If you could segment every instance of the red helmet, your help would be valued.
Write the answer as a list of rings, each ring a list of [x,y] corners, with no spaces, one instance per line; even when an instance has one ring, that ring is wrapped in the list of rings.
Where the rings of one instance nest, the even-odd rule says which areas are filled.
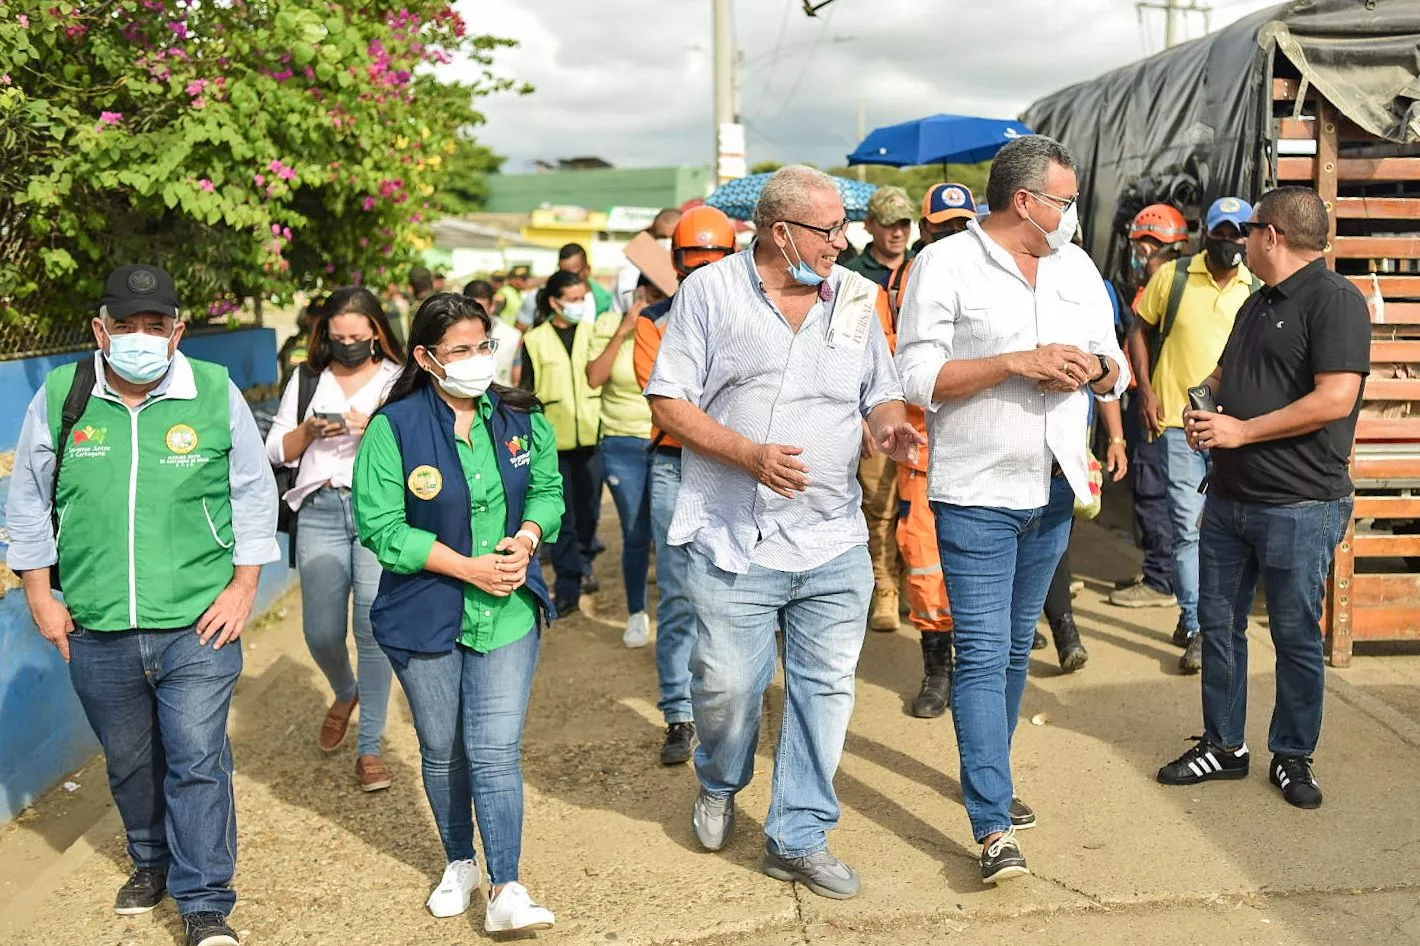
[[[1189,238],[1187,223],[1182,213],[1171,205],[1160,203],[1147,206],[1136,215],[1131,224],[1129,235],[1131,241],[1147,237],[1165,245],[1181,242]]]
[[[685,211],[672,234],[672,251],[676,271],[683,277],[699,267],[715,262],[736,251],[734,226],[723,212],[713,207],[702,205]]]

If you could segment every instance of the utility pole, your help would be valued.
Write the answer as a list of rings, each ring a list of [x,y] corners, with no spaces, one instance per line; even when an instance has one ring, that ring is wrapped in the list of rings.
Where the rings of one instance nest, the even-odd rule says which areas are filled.
[[[858,106],[858,117],[857,140],[861,143],[867,135],[867,111],[865,99],[860,98]],[[861,164],[856,167],[857,175],[857,179],[861,182],[866,182],[866,166]]]
[[[735,39],[733,16],[733,0],[713,0],[714,68],[714,125],[713,150],[714,156],[713,175],[716,186],[728,180],[744,176],[746,172],[744,136],[743,126],[739,123],[738,104],[738,64],[740,56]]]
[[[1204,17],[1205,30],[1211,28],[1211,4],[1201,0],[1148,0],[1136,3],[1139,18],[1142,23],[1144,10],[1161,10],[1164,15],[1165,48],[1172,48],[1179,40],[1179,35],[1175,29],[1175,12],[1180,13],[1180,21],[1187,23],[1184,19],[1188,13],[1199,13]]]

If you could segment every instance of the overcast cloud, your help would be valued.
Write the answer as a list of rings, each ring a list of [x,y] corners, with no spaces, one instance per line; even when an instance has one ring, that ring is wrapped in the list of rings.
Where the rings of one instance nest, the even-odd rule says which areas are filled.
[[[1158,51],[1163,45],[1162,13],[1147,13],[1141,26],[1133,0],[836,0],[812,20],[802,13],[802,0],[736,0],[737,38],[743,52],[742,113],[748,127],[748,160],[807,160],[823,166],[839,164],[856,143],[859,102],[865,103],[869,128],[942,112],[1013,118],[1037,98]],[[479,138],[509,159],[506,171],[528,171],[532,160],[595,155],[621,166],[704,165],[711,158],[711,0],[461,0],[459,7],[474,30],[518,39],[522,46],[498,56],[498,70],[537,87],[529,97],[501,95],[481,101],[488,121]],[[1271,0],[1214,0],[1213,29],[1276,3]],[[1188,14],[1187,36],[1203,35],[1202,16]]]

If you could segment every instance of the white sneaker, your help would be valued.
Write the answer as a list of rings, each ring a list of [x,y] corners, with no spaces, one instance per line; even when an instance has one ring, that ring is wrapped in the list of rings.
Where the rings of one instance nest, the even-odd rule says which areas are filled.
[[[517,882],[510,882],[487,905],[485,919],[485,931],[491,933],[517,931],[548,930],[554,926],[555,916],[551,911],[533,902],[527,889]]]
[[[475,859],[451,861],[447,866],[440,883],[431,894],[427,902],[427,908],[434,917],[444,918],[459,916],[468,910],[473,892],[481,885],[481,871]]]
[[[623,644],[628,648],[636,649],[646,646],[649,641],[649,616],[643,611],[631,615],[628,620],[626,629],[623,635]]]

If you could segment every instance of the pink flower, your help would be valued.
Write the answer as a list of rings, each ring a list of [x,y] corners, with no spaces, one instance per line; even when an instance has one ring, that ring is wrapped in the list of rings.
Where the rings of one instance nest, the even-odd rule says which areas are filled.
[[[74,39],[85,34],[88,28],[85,24],[74,24],[65,28],[64,32],[67,38]]]
[[[272,235],[281,236],[281,225],[274,223],[271,226]]]
[[[292,237],[292,232],[288,225],[287,227],[282,227],[281,234],[285,239],[290,240]]]
[[[215,190],[215,185],[210,179],[204,178],[198,182],[201,189],[208,192],[211,192]]]
[[[98,122],[102,126],[112,126],[117,125],[122,122],[123,118],[122,113],[103,111]]]
[[[198,96],[203,93],[208,83],[203,79],[196,79],[188,84],[185,91],[191,96]]]
[[[362,203],[363,210],[367,212],[373,211],[377,204],[376,198],[372,196],[367,196]]]
[[[199,96],[191,100],[190,106],[194,109],[203,109],[207,103],[204,97]]]
[[[363,248],[368,247],[369,241],[367,237],[361,237],[358,242],[360,247]]]
[[[8,85],[12,84],[11,76],[7,73],[0,75],[0,85]]]
[[[334,263],[328,263],[326,266],[326,273],[334,273],[336,268]]]
[[[190,32],[185,22],[181,21],[172,21],[167,24],[170,30],[178,37],[182,39],[186,39],[190,38]]]
[[[30,25],[29,17],[23,13],[17,16],[17,21],[22,29],[28,29]]]
[[[254,182],[257,187],[261,187],[265,185],[265,179],[264,175],[258,173],[254,177]]]

